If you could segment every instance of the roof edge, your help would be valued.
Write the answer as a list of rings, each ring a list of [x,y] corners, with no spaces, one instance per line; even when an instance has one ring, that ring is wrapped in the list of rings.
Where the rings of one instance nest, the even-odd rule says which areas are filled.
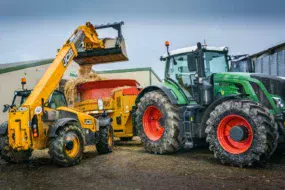
[[[250,57],[256,57],[257,55],[257,57],[269,51],[271,51],[275,49],[279,48],[283,46],[285,46],[285,42],[282,43],[277,45],[276,45],[272,47],[266,49],[257,53],[250,55]]]
[[[47,59],[40,61],[28,64],[20,65],[12,67],[0,69],[0,74],[8,73],[11,72],[24,69],[28,68],[33,67],[44,65],[52,63],[54,59],[52,58],[48,59]]]
[[[142,67],[144,68],[139,68],[123,69],[111,70],[99,71],[95,71],[93,68],[92,71],[97,73],[100,74],[104,74],[119,73],[131,72],[140,71],[149,71],[153,73],[161,83],[162,80],[161,79],[154,70],[150,67]]]

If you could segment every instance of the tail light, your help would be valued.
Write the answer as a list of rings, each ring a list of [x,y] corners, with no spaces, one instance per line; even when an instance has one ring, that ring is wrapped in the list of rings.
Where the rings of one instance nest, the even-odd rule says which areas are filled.
[[[38,120],[36,115],[35,114],[32,120],[32,131],[33,137],[38,137],[39,135],[38,131],[39,133],[38,126]]]

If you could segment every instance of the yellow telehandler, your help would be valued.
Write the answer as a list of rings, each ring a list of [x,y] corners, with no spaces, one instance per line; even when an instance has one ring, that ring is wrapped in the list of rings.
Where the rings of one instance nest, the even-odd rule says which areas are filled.
[[[128,60],[125,49],[124,40],[121,31],[121,26],[123,22],[97,26],[94,27],[89,21],[85,25],[79,26],[58,52],[56,57],[43,76],[33,90],[25,90],[24,86],[26,83],[25,79],[22,79],[23,91],[16,91],[13,100],[12,105],[5,105],[3,112],[9,111],[8,121],[0,124],[0,146],[1,158],[6,161],[15,163],[26,160],[30,157],[33,150],[49,148],[49,153],[53,161],[58,165],[67,166],[75,165],[81,162],[84,145],[96,145],[98,153],[107,153],[112,151],[114,134],[111,124],[111,120],[104,111],[100,117],[95,118],[76,109],[68,108],[64,94],[56,90],[57,87],[65,71],[73,59],[80,65],[93,64],[97,64]],[[99,39],[96,29],[107,28],[111,28],[118,30],[118,36],[114,39],[107,38],[103,39]]]

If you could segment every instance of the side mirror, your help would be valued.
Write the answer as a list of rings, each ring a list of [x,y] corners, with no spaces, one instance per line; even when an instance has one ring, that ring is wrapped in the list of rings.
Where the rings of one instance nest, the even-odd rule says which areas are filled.
[[[167,59],[161,56],[160,59],[160,61],[165,61]]]
[[[3,108],[3,111],[2,112],[4,113],[8,111],[10,107],[10,105],[6,104],[5,104]]]

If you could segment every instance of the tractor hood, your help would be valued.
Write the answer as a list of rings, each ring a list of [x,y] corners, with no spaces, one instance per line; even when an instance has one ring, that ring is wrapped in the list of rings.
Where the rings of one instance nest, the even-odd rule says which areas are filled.
[[[223,73],[220,73],[214,74],[214,78],[217,79],[231,79],[235,78],[233,79],[244,80],[250,80],[252,73],[238,72],[227,72]]]
[[[234,72],[230,73],[223,73],[215,74],[214,77],[216,79],[223,79],[223,80],[227,79],[246,80],[253,82],[257,82],[255,81],[257,80],[262,83],[268,92],[273,95],[277,95],[285,99],[285,78],[283,77],[274,76],[265,74],[257,73],[245,73]]]
[[[282,77],[273,76],[265,74],[251,73],[239,73],[233,72],[231,73],[219,73],[214,75],[214,85],[216,89],[215,93],[223,92],[227,95],[226,93],[231,94],[244,93],[250,95],[253,100],[260,101],[264,105],[270,109],[277,111],[280,109],[285,111],[285,79]],[[234,85],[238,83],[240,85]],[[243,88],[240,87],[243,86]]]

